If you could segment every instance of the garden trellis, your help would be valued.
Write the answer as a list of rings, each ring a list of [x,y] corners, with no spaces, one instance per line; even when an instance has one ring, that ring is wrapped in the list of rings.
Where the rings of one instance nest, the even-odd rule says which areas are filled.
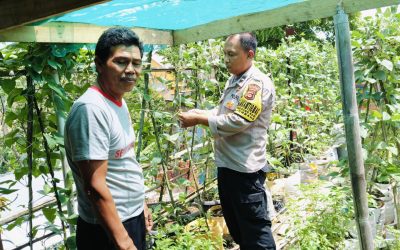
[[[20,8],[2,8],[0,16],[5,16],[0,27],[0,41],[13,42],[74,43],[95,43],[100,34],[109,26],[120,25],[132,27],[147,44],[175,45],[224,36],[232,33],[257,30],[305,21],[314,19],[334,16],[343,106],[350,169],[360,242],[362,249],[373,249],[372,237],[368,223],[368,216],[365,178],[359,131],[359,127],[350,44],[350,38],[347,14],[363,10],[398,4],[400,0],[311,0],[305,1],[299,0],[259,1],[218,1],[218,7],[213,0],[181,1],[158,1],[150,0],[130,1],[116,0],[99,4],[63,15],[43,20],[43,18],[83,6],[68,6],[67,1],[60,1],[59,11],[48,12],[44,15],[36,14],[41,10],[23,1],[15,4],[7,0],[5,6],[17,6],[24,3],[27,5]],[[84,1],[89,5],[100,1]],[[13,20],[20,16],[24,16],[25,20]],[[29,23],[23,26],[16,26],[24,23]],[[35,23],[29,22],[40,20]]]

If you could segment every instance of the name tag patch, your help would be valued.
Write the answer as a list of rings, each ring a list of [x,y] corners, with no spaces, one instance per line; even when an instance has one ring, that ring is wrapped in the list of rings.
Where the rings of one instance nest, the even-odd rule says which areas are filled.
[[[259,115],[261,112],[262,106],[261,87],[261,83],[254,80],[253,79],[246,87],[241,98],[240,99],[235,111],[235,115],[236,114],[247,120],[251,122],[256,120]]]

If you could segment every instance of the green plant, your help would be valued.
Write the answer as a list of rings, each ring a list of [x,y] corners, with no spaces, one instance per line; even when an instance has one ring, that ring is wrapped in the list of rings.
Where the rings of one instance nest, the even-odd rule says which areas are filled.
[[[0,53],[0,76],[2,93],[5,97],[7,105],[4,120],[2,137],[2,144],[5,148],[2,161],[6,163],[9,170],[14,171],[15,180],[28,179],[29,190],[31,195],[33,191],[31,181],[33,177],[43,176],[45,183],[43,189],[34,191],[57,199],[57,208],[45,207],[41,211],[48,220],[48,225],[42,226],[34,226],[30,223],[30,241],[39,230],[50,230],[58,234],[63,234],[64,240],[67,240],[65,224],[73,221],[73,215],[68,213],[63,207],[73,198],[71,176],[67,173],[64,187],[60,188],[59,179],[55,177],[54,173],[61,169],[63,147],[62,128],[62,121],[65,117],[75,97],[81,94],[87,81],[85,75],[78,75],[90,68],[89,64],[90,54],[80,45],[60,45],[16,43],[3,48]],[[11,229],[15,226],[20,225],[23,221],[17,219],[6,228]],[[32,203],[28,203],[30,222],[33,217],[32,209]],[[61,220],[61,229],[55,222],[55,218]]]
[[[214,237],[213,239],[211,234],[208,230],[203,219],[199,221],[203,221],[198,227],[191,231],[187,230],[184,226],[174,223],[169,225],[164,228],[159,228],[158,233],[155,238],[155,245],[154,250],[165,250],[163,249],[178,250],[184,249],[191,250],[209,250],[218,249],[218,247],[221,243],[222,239],[216,240]]]
[[[400,170],[399,166],[400,162],[398,156],[400,149],[400,141],[398,136],[400,125],[400,59],[399,55],[400,49],[399,41],[400,37],[398,26],[400,22],[400,18],[396,8],[388,8],[384,11],[378,10],[375,16],[357,20],[357,28],[352,33],[352,44],[354,52],[355,70],[355,75],[357,87],[357,98],[359,105],[359,110],[362,126],[363,147],[365,148],[365,163],[371,186],[374,181],[388,183],[392,175],[400,175]]]
[[[350,223],[354,215],[349,187],[338,187],[327,185],[329,183],[323,182],[317,182],[317,183],[304,186],[301,186],[301,193],[299,197],[290,200],[287,204],[288,211],[290,215],[290,230],[294,230],[294,236],[295,240],[294,244],[290,246],[290,249],[318,250],[329,249],[336,249],[341,247],[350,227]]]
[[[384,249],[400,249],[400,230],[395,228],[391,226],[387,226],[387,233],[388,233],[392,234],[394,239],[393,240],[388,242],[388,246]]]
[[[268,138],[267,152],[271,155],[272,163],[279,159],[281,166],[289,167],[293,162],[302,162],[306,154],[317,155],[333,142],[330,133],[332,123],[339,122],[336,110],[341,110],[339,99],[340,95],[337,74],[338,74],[334,47],[330,44],[322,44],[305,40],[295,41],[289,40],[283,42],[275,50],[262,48],[258,49],[256,60],[256,65],[263,71],[270,74],[276,88],[276,106],[273,112]]]

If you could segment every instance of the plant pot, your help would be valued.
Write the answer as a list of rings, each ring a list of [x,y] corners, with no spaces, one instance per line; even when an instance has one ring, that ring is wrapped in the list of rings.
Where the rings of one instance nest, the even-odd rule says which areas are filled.
[[[220,205],[220,200],[205,200],[207,201],[203,201],[202,206],[203,206],[203,210],[206,212],[212,207],[218,205]]]
[[[223,235],[229,235],[229,232],[224,219],[222,216],[213,216],[213,214],[221,214],[221,209],[220,205],[217,205],[210,208],[209,211],[212,215],[207,219],[207,223],[209,227],[211,234],[211,239],[218,241],[219,238],[220,240],[220,244],[217,249],[220,250],[224,250],[222,238],[225,236]],[[199,218],[189,223],[185,226],[185,230],[188,231],[197,231],[202,227],[200,226],[205,224],[204,218]]]

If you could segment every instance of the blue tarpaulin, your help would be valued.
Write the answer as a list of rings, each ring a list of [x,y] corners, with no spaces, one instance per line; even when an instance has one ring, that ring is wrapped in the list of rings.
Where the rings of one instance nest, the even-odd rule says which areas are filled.
[[[250,0],[246,1],[242,0],[139,0],[135,1],[129,0],[114,0],[108,2],[83,9],[50,19],[47,21],[55,21],[77,23],[84,23],[102,26],[112,26],[117,25],[133,27],[141,27],[155,29],[175,30],[184,29],[207,23],[214,21],[236,16],[270,10],[286,6],[295,3],[302,2],[305,0]]]
[[[152,44],[175,45],[215,38],[245,31],[252,31],[296,23],[321,18],[331,17],[337,14],[338,7],[342,8],[345,13],[350,13],[400,3],[400,0],[260,0],[135,0],[112,0],[44,20],[21,27],[8,30],[0,31],[0,41],[46,42],[53,43],[95,43],[104,30],[112,26],[128,26],[137,32],[146,44]]]

